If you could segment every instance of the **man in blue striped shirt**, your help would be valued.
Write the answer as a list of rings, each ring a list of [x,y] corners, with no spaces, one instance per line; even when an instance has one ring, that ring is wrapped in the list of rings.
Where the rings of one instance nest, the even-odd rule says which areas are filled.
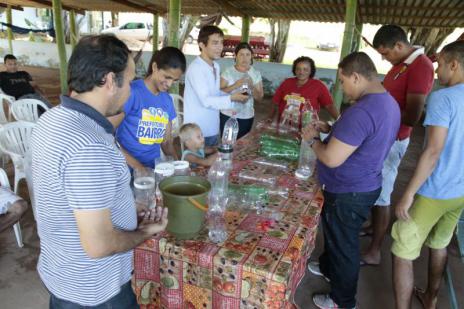
[[[112,35],[84,37],[75,48],[69,62],[68,79],[71,96],[61,96],[61,105],[52,109],[41,117],[34,130],[31,142],[33,182],[36,200],[37,223],[41,249],[38,265],[38,273],[51,295],[49,308],[137,308],[137,303],[130,284],[132,268],[132,249],[154,234],[164,230],[167,224],[167,214],[159,209],[145,212],[138,225],[136,209],[130,186],[130,174],[124,158],[114,141],[112,124],[105,118],[120,112],[130,93],[130,83],[134,76],[134,62],[126,45]]]

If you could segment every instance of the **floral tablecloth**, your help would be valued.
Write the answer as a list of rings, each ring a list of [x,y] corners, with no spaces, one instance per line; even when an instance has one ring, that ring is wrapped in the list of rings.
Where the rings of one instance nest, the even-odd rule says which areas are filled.
[[[265,308],[293,308],[293,296],[300,281],[304,275],[306,262],[314,248],[318,220],[323,202],[322,194],[313,179],[306,181],[297,180],[293,175],[294,165],[287,171],[267,168],[252,162],[258,157],[259,135],[265,130],[261,129],[253,132],[237,143],[234,155],[234,169],[230,179],[234,182],[240,182],[237,176],[239,171],[246,170],[254,171],[258,175],[269,173],[278,176],[277,186],[290,188],[288,197],[271,196],[265,207],[281,214],[278,220],[252,212],[230,211],[226,214],[229,237],[223,244],[215,244],[210,242],[205,228],[196,239],[180,241],[173,238],[167,232],[156,235],[135,249],[134,260],[135,271],[133,285],[141,308]]]

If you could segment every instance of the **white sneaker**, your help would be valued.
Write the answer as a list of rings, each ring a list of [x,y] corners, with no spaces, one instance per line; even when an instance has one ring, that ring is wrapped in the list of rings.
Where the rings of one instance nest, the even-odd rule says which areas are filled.
[[[333,301],[329,295],[330,294],[314,294],[313,296],[313,300],[314,304],[319,308],[324,309],[341,308],[340,309],[343,307],[340,307]],[[352,307],[354,308],[345,308],[348,309],[356,309],[356,307]]]
[[[317,276],[321,276],[328,282],[330,282],[330,279],[325,276],[321,271],[318,262],[309,262],[307,266],[308,270],[313,274]]]

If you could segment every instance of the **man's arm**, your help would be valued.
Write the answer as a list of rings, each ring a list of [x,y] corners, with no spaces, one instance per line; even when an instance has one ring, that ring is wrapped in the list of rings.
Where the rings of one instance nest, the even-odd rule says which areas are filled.
[[[409,93],[407,94],[405,110],[403,112],[401,116],[401,123],[408,126],[413,126],[417,124],[421,117],[425,103],[426,95],[422,94],[415,94]]]
[[[344,163],[348,158],[358,147],[347,144],[332,136],[328,144],[324,144],[319,140],[315,140],[312,147],[318,159],[325,165],[330,168],[334,168],[338,167]]]
[[[158,207],[151,218],[146,218],[135,231],[125,231],[114,228],[111,219],[111,213],[109,209],[97,210],[75,210],[74,213],[79,231],[80,235],[81,244],[84,250],[90,258],[101,258],[121,252],[125,252],[134,248],[145,240],[149,238],[154,234],[163,231],[167,225],[167,208],[161,211]]]
[[[197,71],[199,72],[193,73],[185,78],[190,83],[193,90],[200,99],[200,103],[205,107],[220,110],[233,109],[234,105],[233,105],[232,101],[236,101],[245,102],[248,98],[248,96],[245,96],[239,93],[235,93],[231,95],[220,95],[219,93],[216,95],[212,95],[209,93],[207,85],[205,85],[205,77],[199,74],[204,73],[200,70]],[[192,69],[190,72],[194,72]],[[192,75],[197,74],[199,75]]]
[[[302,138],[306,141],[313,141],[313,144],[311,146],[317,157],[323,164],[330,168],[335,168],[343,164],[346,160],[358,147],[347,144],[332,136],[328,144],[323,144],[319,139],[313,140],[319,136],[319,132],[314,126],[321,126],[321,124],[313,124],[309,125],[302,129]]]
[[[427,135],[426,146],[419,159],[417,166],[411,179],[408,184],[404,193],[401,199],[395,207],[395,213],[398,218],[404,220],[408,220],[409,216],[408,211],[412,204],[416,193],[423,184],[432,173],[435,168],[437,162],[445,145],[446,139],[447,139],[448,129],[444,127],[434,126],[427,126]]]

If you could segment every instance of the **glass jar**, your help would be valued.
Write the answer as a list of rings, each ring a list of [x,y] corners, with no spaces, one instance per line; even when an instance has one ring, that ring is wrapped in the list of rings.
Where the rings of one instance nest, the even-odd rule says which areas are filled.
[[[173,162],[174,168],[174,175],[179,176],[190,176],[190,166],[188,161],[175,161]]]

